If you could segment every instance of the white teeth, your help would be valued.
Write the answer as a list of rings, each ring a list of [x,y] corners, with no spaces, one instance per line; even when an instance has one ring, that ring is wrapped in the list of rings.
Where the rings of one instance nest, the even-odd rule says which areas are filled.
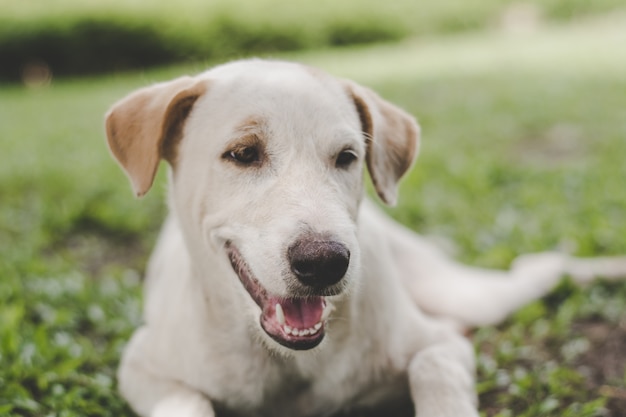
[[[332,312],[333,311],[335,310],[334,306],[332,304],[328,303],[324,308],[321,318],[321,322],[322,322],[326,321]]]
[[[285,319],[284,312],[281,305],[278,302],[275,306],[275,309],[276,317],[280,325],[285,325]]]
[[[316,334],[322,327],[322,322],[317,322],[313,327],[306,329],[298,329],[292,328],[286,325],[283,325],[283,330],[287,335],[300,336],[298,337]]]

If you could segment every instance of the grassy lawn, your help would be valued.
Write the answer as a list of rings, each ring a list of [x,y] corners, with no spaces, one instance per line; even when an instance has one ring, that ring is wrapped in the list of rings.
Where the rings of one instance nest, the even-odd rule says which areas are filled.
[[[503,268],[519,253],[562,248],[582,256],[626,253],[626,55],[621,52],[626,41],[624,15],[607,20],[546,29],[524,37],[492,33],[336,51],[280,55],[314,64],[367,84],[419,117],[424,133],[422,152],[416,168],[403,183],[400,205],[389,213],[419,231],[453,243],[458,258],[474,264]],[[0,88],[0,254],[0,416],[132,416],[115,391],[115,370],[122,347],[140,320],[140,276],[164,213],[164,186],[157,186],[145,199],[135,200],[124,177],[108,154],[103,137],[103,114],[111,103],[135,88],[182,73],[199,71],[198,65],[56,83],[40,89]],[[485,416],[626,416],[626,284],[597,284],[583,292],[565,283],[555,293],[523,309],[500,327],[479,329],[474,334],[479,366],[479,390]]]

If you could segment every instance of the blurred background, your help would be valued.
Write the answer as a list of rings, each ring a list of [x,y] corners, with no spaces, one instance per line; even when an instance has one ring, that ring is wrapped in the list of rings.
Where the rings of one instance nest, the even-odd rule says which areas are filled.
[[[116,391],[115,372],[120,353],[134,328],[141,322],[141,282],[145,264],[165,214],[165,168],[160,171],[156,187],[143,200],[134,199],[125,177],[110,157],[104,141],[103,115],[111,104],[138,87],[201,70],[231,59],[255,56],[301,61],[364,84],[416,115],[423,129],[423,146],[416,167],[403,182],[399,205],[388,213],[422,234],[434,237],[463,262],[503,269],[520,253],[559,249],[581,256],[626,254],[626,3],[622,0],[438,0],[433,2],[401,0],[286,1],[282,0],[79,0],[0,0],[0,416],[133,416]],[[473,336],[478,359],[478,387],[484,416],[623,417],[626,413],[626,286],[622,283],[600,283],[582,291],[565,282],[549,296],[528,306],[501,326],[476,330]]]
[[[383,2],[372,0],[293,2],[281,0],[182,0],[178,1],[116,0],[36,0],[22,1],[0,0],[0,78],[6,80],[27,80],[50,74],[59,75],[78,75],[152,66],[184,61],[232,58],[252,54],[393,41],[411,37],[436,36],[498,28],[508,31],[530,31],[546,22],[560,22],[613,11],[624,5],[622,0],[528,0],[524,2],[505,0],[482,0],[421,2],[405,0]]]

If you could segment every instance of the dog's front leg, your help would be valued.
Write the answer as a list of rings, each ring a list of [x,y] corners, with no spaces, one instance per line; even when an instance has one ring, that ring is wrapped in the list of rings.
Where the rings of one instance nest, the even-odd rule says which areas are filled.
[[[147,353],[146,346],[150,346],[147,327],[143,327],[137,330],[124,352],[118,373],[119,389],[135,411],[143,417],[215,417],[214,409],[209,399],[201,393],[173,378],[169,378],[158,372],[158,368],[154,367],[150,357]]]
[[[213,408],[210,402],[201,394],[192,390],[179,388],[162,399],[156,405],[150,414],[150,417],[214,417],[215,415]]]
[[[120,371],[120,387],[123,393],[137,413],[146,417],[216,417],[210,400],[200,393],[176,381],[163,379],[156,376],[137,366],[127,364]]]
[[[452,335],[448,340],[433,344],[418,352],[411,360],[408,371],[412,399],[414,403],[417,417],[478,417],[477,400],[474,382],[475,369],[474,354],[472,346],[468,340],[459,335]]]

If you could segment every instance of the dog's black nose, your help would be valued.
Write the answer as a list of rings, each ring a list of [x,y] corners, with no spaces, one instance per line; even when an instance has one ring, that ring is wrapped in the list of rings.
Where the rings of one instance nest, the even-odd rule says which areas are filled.
[[[299,240],[288,249],[288,257],[292,271],[296,276],[300,282],[308,286],[320,288],[326,287],[334,284],[340,281],[344,276],[348,268],[350,259],[350,251],[342,243],[332,240],[307,237]]]

